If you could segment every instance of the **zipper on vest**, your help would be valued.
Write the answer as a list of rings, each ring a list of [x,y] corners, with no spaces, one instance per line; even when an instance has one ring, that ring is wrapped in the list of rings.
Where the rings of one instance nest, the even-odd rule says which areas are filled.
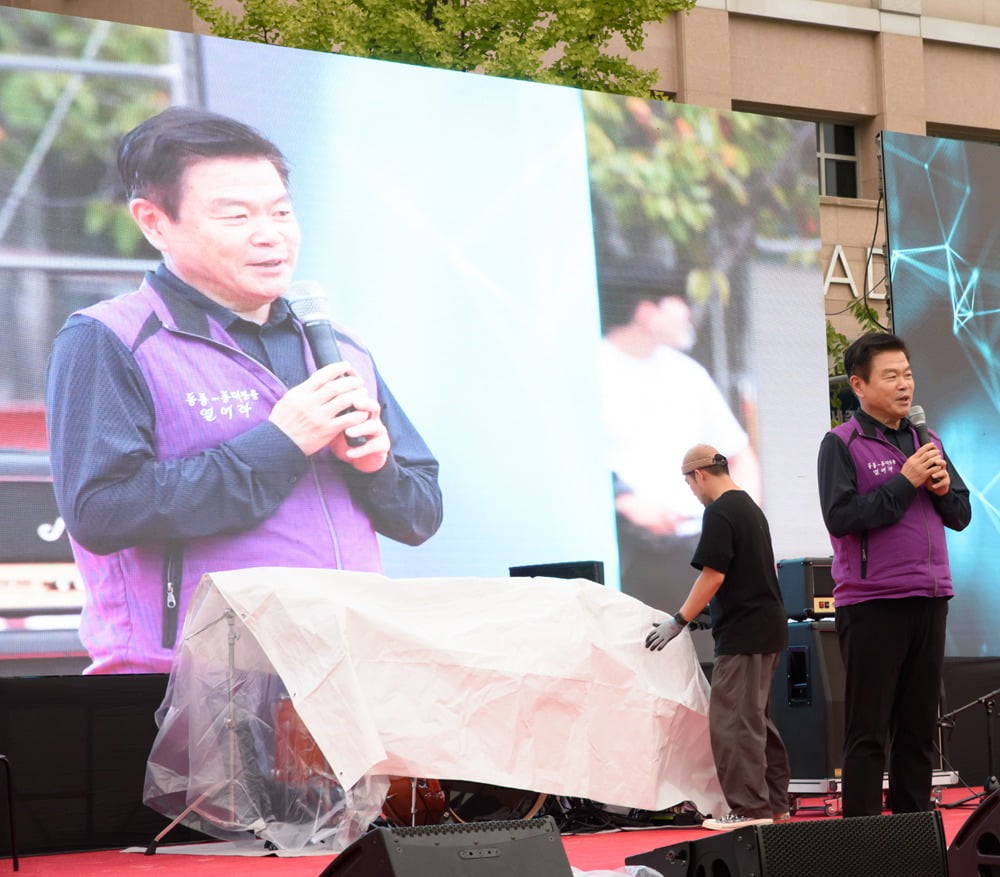
[[[340,547],[335,525],[330,514],[325,498],[323,487],[315,461],[310,460],[310,466],[313,482],[317,490],[319,504],[322,510],[333,549],[336,569],[343,569]]]
[[[183,542],[168,542],[166,548],[163,567],[163,596],[162,647],[166,649],[173,649],[176,640],[179,616],[179,597],[183,564]]]
[[[927,501],[920,504],[921,512],[921,518],[924,524],[925,534],[927,541],[927,559],[928,569],[930,570],[933,584],[933,588],[932,597],[939,597],[939,582],[938,577],[935,573],[934,556],[934,545],[933,536],[930,523],[928,516],[928,506],[933,507],[932,501],[930,499],[928,493]]]
[[[861,559],[861,578],[863,579],[867,578],[868,546],[868,533],[864,532],[861,537],[860,545]]]

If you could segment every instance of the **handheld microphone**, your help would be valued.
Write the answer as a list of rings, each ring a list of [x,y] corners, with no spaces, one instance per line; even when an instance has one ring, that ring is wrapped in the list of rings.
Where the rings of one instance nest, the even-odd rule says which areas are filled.
[[[931,441],[927,426],[926,416],[922,406],[917,405],[913,405],[910,410],[908,417],[911,424],[916,430],[919,443],[921,446],[926,444]]]
[[[912,405],[908,416],[911,424],[916,429],[919,446],[923,446],[931,441],[926,421],[926,416],[922,406],[916,405]],[[937,474],[931,477],[932,482],[938,482],[943,478],[943,474]]]
[[[328,299],[321,286],[314,281],[297,281],[291,285],[285,296],[294,315],[302,324],[305,335],[314,359],[318,368],[345,360],[340,353],[330,316]],[[360,447],[368,441],[366,436],[345,436],[346,444],[351,447]],[[352,406],[339,413],[348,413],[355,410]]]

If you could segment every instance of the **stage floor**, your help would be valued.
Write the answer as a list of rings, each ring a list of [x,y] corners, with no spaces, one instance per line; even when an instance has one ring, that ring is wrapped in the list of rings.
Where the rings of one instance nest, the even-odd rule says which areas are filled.
[[[114,850],[21,857],[21,872],[28,877],[115,877],[132,874],[165,877],[259,877],[318,877],[332,859],[326,856],[268,857],[259,858],[171,853],[167,844],[154,857]],[[700,829],[658,829],[622,830],[593,834],[563,835],[563,843],[571,865],[584,875],[590,872],[622,871],[627,857],[683,841],[700,839],[714,833]],[[975,809],[977,801],[949,807],[981,789],[953,788],[944,789],[940,811],[948,845]],[[802,822],[829,818],[824,814],[824,798],[802,800],[793,821]],[[10,858],[0,859],[0,873],[9,872],[11,865]]]

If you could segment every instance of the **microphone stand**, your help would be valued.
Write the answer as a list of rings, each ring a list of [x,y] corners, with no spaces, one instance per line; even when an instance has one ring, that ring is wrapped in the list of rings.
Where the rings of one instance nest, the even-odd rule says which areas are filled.
[[[997,778],[994,768],[993,723],[997,697],[1000,693],[1000,687],[940,717],[937,723],[940,727],[954,727],[954,717],[966,710],[978,704],[983,705],[985,712],[986,732],[987,778],[981,793],[974,793],[958,801],[940,805],[942,809],[956,808],[974,800],[981,800],[993,792],[1000,788],[1000,782]]]
[[[165,827],[161,830],[145,848],[144,855],[149,856],[155,855],[159,845],[166,835],[192,812],[196,812],[202,803],[213,796],[226,785],[230,785],[230,817],[234,822],[236,810],[234,785],[237,772],[235,764],[236,748],[232,740],[236,728],[235,683],[234,678],[236,665],[235,656],[235,649],[239,636],[234,623],[235,612],[230,608],[226,608],[221,616],[190,636],[197,636],[220,621],[225,620],[229,630],[227,639],[228,651],[227,675],[228,679],[228,712],[224,725],[229,743],[229,774],[209,787],[187,806]]]

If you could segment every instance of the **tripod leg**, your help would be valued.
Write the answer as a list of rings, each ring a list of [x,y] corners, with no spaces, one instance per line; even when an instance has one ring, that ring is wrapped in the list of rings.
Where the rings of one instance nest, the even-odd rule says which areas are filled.
[[[204,800],[212,795],[227,782],[229,778],[217,784],[200,795],[163,829],[159,832],[149,844],[145,850],[144,855],[149,856],[155,855],[158,845],[163,838],[189,814],[196,809]]]

